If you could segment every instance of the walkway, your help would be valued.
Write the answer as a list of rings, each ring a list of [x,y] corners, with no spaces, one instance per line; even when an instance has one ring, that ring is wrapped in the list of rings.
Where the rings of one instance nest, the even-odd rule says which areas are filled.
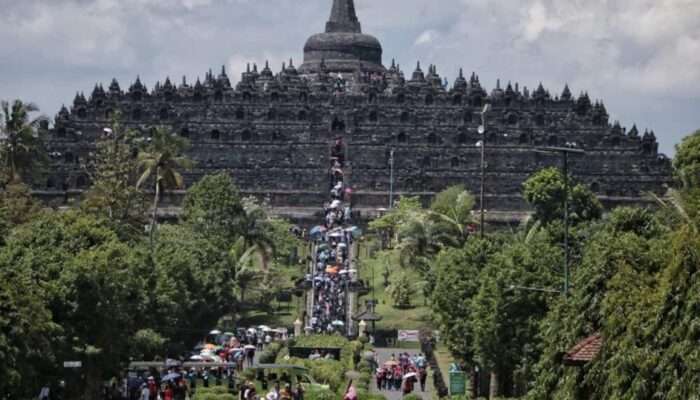
[[[400,353],[407,352],[412,356],[419,353],[421,351],[417,349],[382,348],[376,348],[375,350],[378,356],[378,362],[382,364],[391,358],[392,354],[397,355]],[[371,386],[371,392],[384,395],[389,400],[402,400],[403,394],[401,390],[396,391],[386,390],[377,391],[376,382],[373,378]],[[417,382],[413,393],[421,396],[424,400],[428,400],[432,398],[430,391],[431,379],[431,373],[428,369],[428,380],[426,383],[426,392],[420,392],[420,384]]]

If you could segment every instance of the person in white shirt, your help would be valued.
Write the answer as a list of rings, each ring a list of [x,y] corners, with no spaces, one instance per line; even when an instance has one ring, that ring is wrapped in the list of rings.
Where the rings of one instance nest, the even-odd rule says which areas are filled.
[[[38,398],[40,400],[49,400],[50,398],[50,386],[47,382],[42,388],[40,391]]]
[[[141,394],[140,396],[140,400],[149,400],[150,394],[147,384],[144,383],[142,386]]]

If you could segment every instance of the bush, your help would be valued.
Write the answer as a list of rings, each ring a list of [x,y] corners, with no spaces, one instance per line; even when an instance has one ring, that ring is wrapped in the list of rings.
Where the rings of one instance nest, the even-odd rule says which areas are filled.
[[[413,393],[411,393],[403,397],[403,400],[422,400],[421,396]]]
[[[372,370],[372,366],[368,361],[364,360],[363,360],[358,363],[357,369],[360,373],[365,374],[365,373],[370,374],[374,373],[373,372]]]
[[[331,360],[308,360],[305,364],[306,367],[310,369],[310,373],[312,377],[321,383],[328,384],[331,391],[337,391],[342,385],[345,379],[344,374],[346,370],[345,366],[341,361]]]
[[[305,400],[336,400],[336,396],[333,391],[327,390],[318,390],[314,391],[309,391],[305,393]]]
[[[259,363],[275,363],[276,358],[279,351],[281,350],[282,346],[279,342],[275,342],[268,345],[265,349],[260,355],[259,359]]]

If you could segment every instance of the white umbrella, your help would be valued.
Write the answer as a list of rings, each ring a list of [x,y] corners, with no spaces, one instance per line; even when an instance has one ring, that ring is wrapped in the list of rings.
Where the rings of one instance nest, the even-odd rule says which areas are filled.
[[[353,226],[351,227],[346,229],[346,230],[351,232],[357,230],[358,228],[357,226]]]
[[[258,329],[265,330],[269,330],[270,328],[268,326],[264,325],[260,325],[259,327],[258,325]]]
[[[403,377],[404,380],[408,378],[415,377],[416,375],[416,373],[412,372],[408,372],[410,373],[405,374]]]
[[[359,272],[355,269],[350,269],[349,268],[348,273],[356,273]]]
[[[333,321],[332,324],[333,325],[339,326],[343,326],[344,324],[345,323],[339,320],[335,320],[337,321]]]
[[[191,357],[190,356],[190,360],[196,361],[200,361],[203,360],[203,357],[199,355],[195,355]]]
[[[347,244],[343,243],[339,243],[337,247],[342,248],[346,248],[347,246]]]
[[[328,236],[333,237],[341,237],[343,236],[342,232],[334,232],[336,233],[332,233]]]
[[[257,347],[253,345],[247,345],[243,347],[245,348],[243,349],[254,349]]]
[[[256,331],[256,329],[254,328],[250,328],[246,331],[250,333],[255,333]]]
[[[330,208],[333,209],[337,208],[340,204],[341,203],[340,200],[335,200],[331,203]]]
[[[217,330],[213,330],[208,334],[213,335],[217,335],[221,334],[221,331]]]

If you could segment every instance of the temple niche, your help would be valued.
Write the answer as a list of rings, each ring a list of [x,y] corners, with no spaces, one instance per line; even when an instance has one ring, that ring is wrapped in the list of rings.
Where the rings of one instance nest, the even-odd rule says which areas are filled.
[[[562,146],[572,142],[586,151],[586,156],[573,159],[570,167],[575,178],[596,192],[607,206],[645,202],[644,192],[663,193],[672,182],[671,162],[659,152],[654,131],[639,132],[635,125],[629,131],[617,122],[611,123],[605,105],[582,91],[577,97],[566,86],[559,92],[551,92],[540,83],[533,91],[516,83],[498,81],[489,93],[475,73],[465,75],[461,69],[448,87],[437,66],[418,63],[412,71],[405,71],[393,61],[384,67],[382,46],[375,37],[363,33],[352,0],[334,0],[325,32],[311,36],[304,46],[304,62],[296,68],[292,59],[278,67],[248,65],[234,87],[224,67],[216,74],[210,70],[190,84],[185,77],[176,85],[168,78],[149,89],[139,78],[124,91],[115,79],[106,90],[99,83],[88,96],[78,92],[70,108],[62,107],[52,128],[45,127],[54,164],[35,185],[39,195],[62,202],[80,195],[90,184],[79,163],[101,137],[103,127],[109,126],[116,110],[122,110],[122,124],[146,134],[156,125],[166,125],[192,143],[190,154],[197,166],[184,174],[187,186],[208,174],[229,173],[243,193],[269,198],[273,206],[296,218],[311,217],[326,197],[329,144],[342,138],[346,159],[351,167],[350,184],[353,189],[353,207],[367,215],[388,204],[390,185],[389,152],[394,148],[394,188],[396,195],[415,194],[428,201],[433,194],[451,185],[463,184],[476,193],[480,183],[480,150],[474,145],[483,138],[477,132],[484,104],[491,104],[486,127],[486,207],[494,217],[501,213],[503,221],[516,220],[526,208],[522,195],[522,181],[543,167],[559,165],[558,157],[532,151],[538,146]],[[175,205],[182,192],[170,197]]]

